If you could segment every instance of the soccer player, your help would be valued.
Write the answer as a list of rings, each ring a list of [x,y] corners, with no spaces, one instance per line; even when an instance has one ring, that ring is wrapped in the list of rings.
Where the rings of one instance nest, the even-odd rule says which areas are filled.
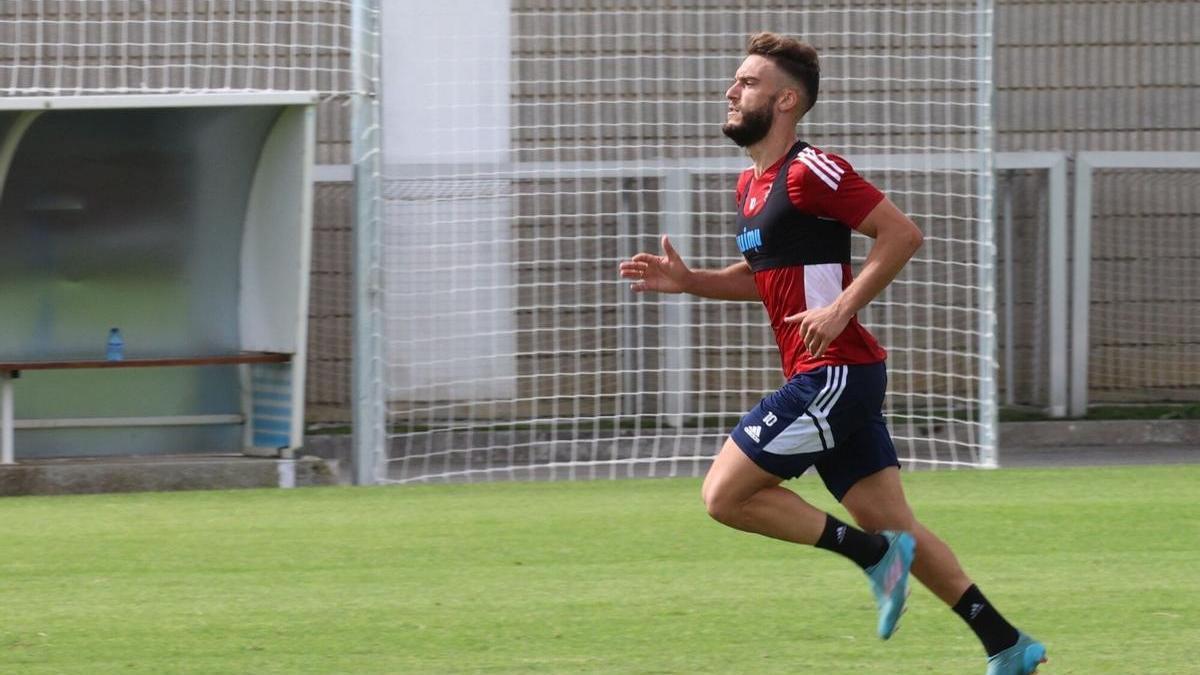
[[[988,675],[1028,675],[1045,661],[1045,647],[1011,625],[967,577],[948,546],[915,519],[902,490],[897,455],[881,412],[885,386],[885,352],[855,316],[894,279],[922,243],[922,234],[912,221],[843,159],[797,140],[796,125],[818,99],[819,67],[816,50],[799,40],[763,32],[751,37],[746,56],[726,93],[729,108],[722,132],[749,153],[754,165],[741,173],[736,190],[736,242],[745,260],[719,270],[691,270],[663,235],[663,256],[640,252],[619,265],[635,292],[689,293],[706,298],[761,301],[766,308],[781,355],[786,383],[747,413],[730,433],[703,482],[702,496],[711,517],[737,529],[836,552],[854,562],[867,573],[879,610],[877,632],[883,640],[892,636],[905,603],[910,572],[958,614],[979,637],[988,656]],[[851,514],[860,530],[813,506],[780,484],[814,466],[828,489]],[[856,279],[849,266],[851,229],[875,240]]]

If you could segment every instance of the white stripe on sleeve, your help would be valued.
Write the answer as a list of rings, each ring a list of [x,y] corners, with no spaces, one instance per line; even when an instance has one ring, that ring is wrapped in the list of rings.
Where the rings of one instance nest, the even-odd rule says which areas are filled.
[[[844,174],[844,170],[835,162],[826,155],[825,154],[813,151],[812,156],[828,168],[839,178]]]
[[[837,190],[838,184],[828,173],[828,169],[819,168],[815,160],[808,156],[801,154],[796,158],[802,162],[832,190]]]

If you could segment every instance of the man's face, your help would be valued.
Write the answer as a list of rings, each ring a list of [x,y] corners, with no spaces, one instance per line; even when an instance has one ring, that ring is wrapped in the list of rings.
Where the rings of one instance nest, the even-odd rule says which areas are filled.
[[[751,146],[765,138],[775,121],[775,105],[780,94],[779,78],[774,65],[767,59],[758,55],[749,55],[737,70],[733,83],[725,94],[728,101],[727,118],[722,127],[723,133],[741,147]]]

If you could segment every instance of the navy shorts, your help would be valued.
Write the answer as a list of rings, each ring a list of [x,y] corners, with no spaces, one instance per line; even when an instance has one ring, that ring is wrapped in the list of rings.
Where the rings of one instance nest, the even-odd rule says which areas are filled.
[[[829,366],[793,377],[779,390],[769,395],[743,417],[730,435],[744,453],[761,468],[784,479],[797,477],[814,465],[827,488],[840,502],[848,490],[859,480],[887,467],[900,465],[882,413],[886,376],[885,364]]]

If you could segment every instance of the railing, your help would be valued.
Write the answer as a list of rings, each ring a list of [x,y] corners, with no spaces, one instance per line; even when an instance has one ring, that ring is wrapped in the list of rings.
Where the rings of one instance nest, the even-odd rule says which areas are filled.
[[[997,177],[1015,171],[1044,171],[1048,202],[1044,218],[1047,227],[1046,350],[1048,367],[1039,375],[1047,393],[1045,412],[1053,418],[1085,416],[1089,400],[1088,392],[1090,297],[1092,252],[1093,170],[1111,168],[1142,169],[1200,169],[1200,152],[1081,152],[1073,154],[1064,152],[998,152],[994,154]],[[694,168],[675,162],[665,162],[660,166],[630,166],[619,163],[588,162],[565,166],[558,163],[525,164],[506,173],[515,177],[545,177],[564,170],[565,175],[630,176],[656,175],[671,183],[665,191],[669,198],[684,196]],[[998,244],[1005,253],[1002,268],[1003,299],[998,305],[998,320],[1005,337],[997,361],[1011,373],[1017,359],[1014,349],[1015,302],[1012,287],[1015,271],[1012,257],[1013,217],[1013,193],[1001,182],[996,194]],[[943,157],[924,156],[910,160],[925,169],[971,164],[970,153],[957,153]],[[346,181],[353,177],[349,166],[329,165],[316,168],[317,181]],[[893,156],[854,157],[855,165],[867,171],[872,165],[893,167],[906,159]],[[687,310],[672,305],[666,308],[672,326],[688,324],[672,313]],[[1073,191],[1067,173],[1072,157],[1075,171]],[[686,364],[671,363],[672,372],[687,373]],[[675,381],[673,391],[687,391],[687,383]],[[739,169],[744,162],[735,161],[718,168]],[[682,204],[666,210],[677,215],[687,210]],[[1074,199],[1074,213],[1069,222],[1068,196]],[[672,407],[683,411],[684,401],[675,401]]]

